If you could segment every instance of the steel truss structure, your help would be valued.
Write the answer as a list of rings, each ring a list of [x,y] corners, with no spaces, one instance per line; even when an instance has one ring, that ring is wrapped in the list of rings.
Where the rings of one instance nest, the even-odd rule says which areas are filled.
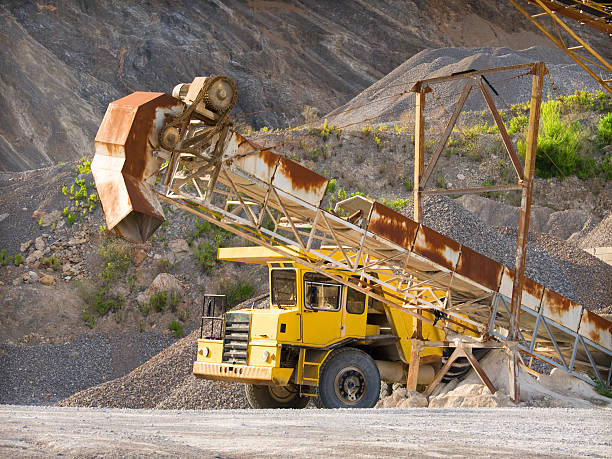
[[[582,38],[560,16],[573,20],[612,37],[612,3],[589,0],[509,0],[512,5],[531,22],[557,46],[586,71],[608,91],[612,94],[612,65],[598,52]],[[538,12],[534,14],[529,13],[523,6],[533,6]],[[562,31],[566,33],[572,43],[568,43],[563,37]],[[542,18],[547,18],[551,21],[541,22]],[[601,72],[607,76],[602,78]],[[596,72],[600,72],[599,76]]]
[[[612,375],[612,323],[550,290],[474,250],[372,200],[357,195],[337,204],[335,210],[325,210],[322,206],[329,180],[287,158],[251,142],[229,129],[221,130],[206,149],[199,152],[169,151],[155,146],[159,133],[163,131],[162,115],[174,111],[176,104],[158,93],[136,93],[110,105],[96,138],[96,152],[92,168],[109,227],[128,239],[146,240],[163,218],[160,201],[173,205],[242,237],[249,242],[269,248],[285,259],[294,261],[416,318],[418,331],[424,321],[459,338],[441,344],[425,341],[418,333],[414,338],[424,346],[450,346],[469,357],[471,347],[504,347],[515,354],[519,350],[530,356],[566,370],[591,384],[595,384],[583,371],[602,383],[609,383]],[[491,69],[453,77],[467,79],[466,88],[480,85],[482,75],[503,71]],[[542,63],[503,68],[508,72],[533,68],[540,83],[545,69]],[[416,381],[419,355],[413,354],[408,381]],[[133,121],[129,126],[117,125],[113,113],[121,110],[121,121],[129,115]],[[434,79],[419,82],[415,88],[424,96]],[[509,306],[518,297],[521,315]],[[519,184],[524,190],[530,186],[524,175]],[[352,273],[348,279],[339,276],[339,270]],[[520,179],[523,170],[515,164]],[[134,142],[134,154],[128,142]],[[152,118],[150,113],[162,113]]]

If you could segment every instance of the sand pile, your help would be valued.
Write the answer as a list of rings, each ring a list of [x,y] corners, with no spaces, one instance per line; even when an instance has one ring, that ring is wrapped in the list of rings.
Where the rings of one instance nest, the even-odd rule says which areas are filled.
[[[515,406],[508,396],[509,386],[507,371],[507,358],[505,352],[501,350],[490,351],[480,362],[484,370],[497,390],[493,395],[472,369],[463,381],[454,380],[448,383],[440,385],[427,400],[424,395],[401,388],[395,389],[390,396],[382,398],[377,407],[385,408],[427,406],[431,408],[456,407],[506,407]],[[550,375],[541,375],[536,378],[520,367],[519,376],[521,406],[580,408],[592,408],[597,407],[612,408],[612,400],[595,392],[592,386],[560,369],[554,368]]]

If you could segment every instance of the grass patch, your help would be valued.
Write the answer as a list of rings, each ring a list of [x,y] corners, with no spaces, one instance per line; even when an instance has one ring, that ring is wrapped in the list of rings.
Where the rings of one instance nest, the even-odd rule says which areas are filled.
[[[184,336],[185,335],[182,323],[178,321],[171,321],[168,326],[169,330],[172,331],[175,338],[180,338]]]
[[[235,282],[225,281],[220,284],[220,294],[225,295],[227,307],[232,307],[246,300],[252,296],[255,290],[254,286],[250,283],[246,281],[239,281]]]
[[[612,144],[612,113],[608,113],[607,115],[601,118],[598,124],[597,140],[599,145],[602,147]]]
[[[599,394],[609,398],[612,398],[612,386],[611,386],[599,381],[598,380],[594,389]]]
[[[151,309],[157,312],[163,312],[166,308],[168,300],[168,295],[166,291],[161,291],[151,296],[149,303]]]
[[[538,136],[538,143],[536,155],[535,174],[544,178],[550,178],[555,176],[563,178],[570,175],[576,174],[579,178],[584,179],[591,177],[595,174],[595,161],[585,157],[579,151],[581,138],[579,122],[568,124],[560,120],[562,102],[558,100],[550,100],[542,104],[541,109],[542,122],[540,132]],[[523,141],[518,141],[518,152],[525,158],[527,144]]]

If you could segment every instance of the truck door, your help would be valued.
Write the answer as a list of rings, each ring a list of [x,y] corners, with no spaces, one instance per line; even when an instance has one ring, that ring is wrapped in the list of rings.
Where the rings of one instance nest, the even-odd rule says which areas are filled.
[[[339,340],[343,336],[341,303],[342,285],[335,282],[323,275],[312,272],[306,272],[303,277],[302,335],[304,344],[323,346]]]
[[[366,305],[366,295],[352,288],[345,287],[346,300],[343,315],[343,322],[345,335],[352,337],[365,337],[366,319],[365,309]]]

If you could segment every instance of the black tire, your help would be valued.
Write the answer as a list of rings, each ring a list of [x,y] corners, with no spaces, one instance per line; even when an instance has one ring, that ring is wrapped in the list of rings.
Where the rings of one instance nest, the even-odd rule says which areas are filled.
[[[326,408],[373,408],[379,399],[381,382],[379,371],[373,359],[366,353],[358,349],[348,347],[333,351],[328,357],[321,367],[318,390],[320,405]]]
[[[254,409],[275,409],[279,408],[294,409],[300,409],[305,408],[309,401],[309,397],[300,396],[296,387],[292,386],[275,386],[261,385],[245,384],[245,394],[250,407]]]
[[[466,357],[459,357],[453,363],[448,371],[442,379],[442,382],[447,383],[455,379],[462,380],[472,368],[471,365]],[[473,354],[478,361],[485,356],[490,350],[486,348],[473,348]],[[444,348],[442,362],[444,365],[454,350],[454,348]]]

